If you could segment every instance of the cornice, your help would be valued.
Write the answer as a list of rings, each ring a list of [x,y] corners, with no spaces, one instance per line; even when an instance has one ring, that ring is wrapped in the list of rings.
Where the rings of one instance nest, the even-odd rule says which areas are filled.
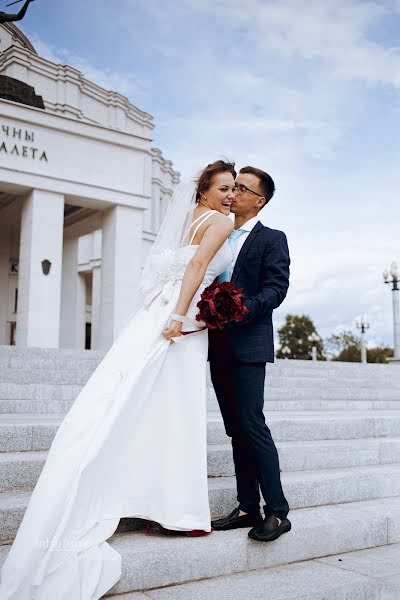
[[[106,108],[116,108],[122,110],[128,119],[139,125],[152,130],[154,127],[152,115],[141,110],[129,102],[126,97],[114,91],[106,90],[95,83],[88,80],[83,76],[82,72],[68,65],[56,64],[33,53],[24,48],[16,46],[11,46],[0,55],[0,72],[14,65],[18,65],[36,74],[49,79],[54,83],[75,84],[82,95],[91,98],[102,105]],[[62,107],[63,103],[50,103],[44,95],[45,105],[56,112],[58,107]],[[78,119],[82,114],[81,108],[74,106],[71,111]]]

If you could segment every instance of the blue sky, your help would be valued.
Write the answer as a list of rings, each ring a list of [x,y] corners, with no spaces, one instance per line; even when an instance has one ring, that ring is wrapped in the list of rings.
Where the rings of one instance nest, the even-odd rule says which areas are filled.
[[[371,326],[368,333],[370,344],[392,343],[391,293],[382,282],[382,269],[400,258],[400,1],[312,0],[305,4],[295,0],[159,0],[106,2],[102,0],[58,2],[51,0],[35,0],[21,26],[42,56],[80,68],[87,78],[124,94],[139,107],[155,117],[154,143],[184,176],[189,176],[220,155],[236,160],[238,166],[252,164],[268,171],[276,181],[277,194],[261,216],[264,223],[287,232],[292,259],[292,278],[287,300],[275,314],[278,327],[287,312],[310,314],[323,337],[346,327],[354,330],[354,317],[366,313]]]

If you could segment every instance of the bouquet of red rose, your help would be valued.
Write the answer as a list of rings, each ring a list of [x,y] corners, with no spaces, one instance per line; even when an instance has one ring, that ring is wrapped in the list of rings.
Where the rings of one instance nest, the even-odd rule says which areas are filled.
[[[244,288],[239,288],[230,282],[219,283],[215,282],[207,287],[201,294],[201,300],[196,304],[200,311],[196,316],[196,320],[200,322],[203,321],[208,329],[223,329],[224,325],[231,321],[242,321],[245,314],[249,312],[247,308],[244,304],[245,297],[240,291]]]

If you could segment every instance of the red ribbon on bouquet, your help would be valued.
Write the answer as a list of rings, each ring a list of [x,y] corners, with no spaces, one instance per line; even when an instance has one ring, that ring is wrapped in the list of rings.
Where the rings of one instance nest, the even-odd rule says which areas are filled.
[[[204,321],[206,325],[209,329],[222,329],[229,321],[242,321],[245,314],[249,312],[244,303],[246,297],[241,293],[243,288],[239,288],[230,282],[224,282],[220,283],[216,282],[207,287],[201,294],[201,300],[196,304],[200,311],[196,316],[196,321]]]

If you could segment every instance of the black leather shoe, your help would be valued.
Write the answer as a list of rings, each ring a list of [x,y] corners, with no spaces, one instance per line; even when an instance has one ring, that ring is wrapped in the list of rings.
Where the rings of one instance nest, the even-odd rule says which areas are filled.
[[[262,541],[266,542],[275,540],[281,535],[291,530],[291,522],[286,518],[279,523],[278,519],[275,515],[271,515],[265,518],[261,523],[259,523],[249,531],[248,535],[252,540]]]
[[[228,516],[215,520],[211,523],[215,530],[229,530],[239,528],[252,527],[262,522],[262,517],[260,511],[256,513],[247,513],[243,515],[239,516],[240,508],[238,507],[233,510]]]

